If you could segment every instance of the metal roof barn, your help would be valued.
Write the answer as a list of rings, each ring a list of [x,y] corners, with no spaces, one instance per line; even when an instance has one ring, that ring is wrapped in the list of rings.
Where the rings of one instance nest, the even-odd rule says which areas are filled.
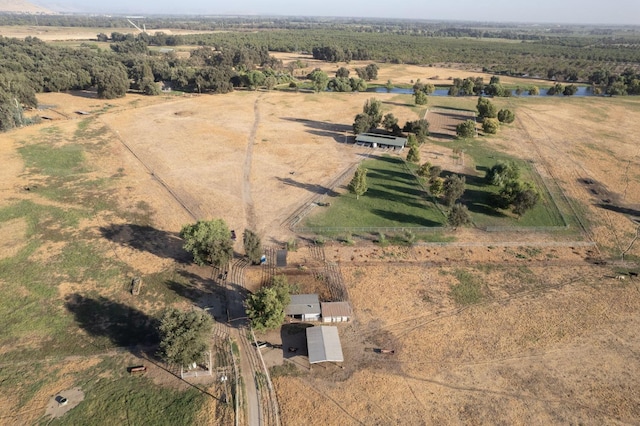
[[[337,327],[333,326],[319,326],[306,329],[309,359],[310,364],[325,362],[343,362],[344,360],[342,349]]]
[[[384,146],[400,148],[404,148],[407,142],[407,138],[371,133],[361,133],[356,136],[356,143],[371,144],[377,146]]]
[[[339,302],[321,302],[321,308],[322,322],[345,322],[350,320],[353,314],[349,303],[344,301]]]

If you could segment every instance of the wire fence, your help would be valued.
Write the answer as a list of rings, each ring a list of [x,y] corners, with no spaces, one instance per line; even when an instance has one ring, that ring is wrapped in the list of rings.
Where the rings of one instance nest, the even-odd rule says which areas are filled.
[[[442,232],[448,229],[447,227],[300,227],[294,227],[294,231],[303,234],[346,233],[369,233],[373,234],[380,233],[401,233],[405,232],[420,233],[435,233]]]

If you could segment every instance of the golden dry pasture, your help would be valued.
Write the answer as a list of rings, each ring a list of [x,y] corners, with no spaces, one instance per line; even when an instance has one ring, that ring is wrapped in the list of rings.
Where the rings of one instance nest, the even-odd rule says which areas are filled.
[[[537,423],[628,424],[640,418],[640,372],[638,368],[639,280],[614,280],[616,265],[592,265],[586,258],[620,259],[620,253],[631,243],[638,224],[629,219],[640,210],[640,136],[632,129],[640,119],[640,102],[635,98],[555,98],[496,99],[497,105],[513,107],[518,119],[495,136],[477,141],[535,163],[557,183],[582,219],[587,231],[571,233],[491,233],[475,229],[450,231],[456,242],[448,246],[420,245],[410,248],[383,248],[364,242],[349,246],[333,243],[324,247],[326,259],[339,265],[355,313],[354,321],[339,326],[345,355],[344,368],[318,365],[296,377],[277,377],[275,383],[284,424],[526,424]],[[365,156],[368,150],[344,143],[353,119],[371,94],[264,92],[240,91],[225,95],[141,97],[133,94],[119,100],[101,101],[91,92],[39,95],[40,104],[51,105],[53,120],[0,135],[0,200],[5,207],[20,200],[56,204],[37,192],[39,181],[27,173],[18,149],[50,134],[60,146],[72,140],[81,125],[100,133],[100,149],[86,153],[86,163],[93,177],[107,179],[115,209],[135,215],[149,211],[152,228],[174,236],[184,224],[200,219],[223,218],[232,229],[256,228],[266,244],[280,244],[295,236],[281,223],[352,164]],[[131,243],[127,220],[102,212],[81,221],[77,234],[99,243],[106,253],[144,275],[177,268],[170,250],[149,250]],[[415,78],[468,76],[467,71],[439,70],[381,66],[380,81],[408,82]],[[462,272],[481,282],[484,296],[477,306],[456,306],[449,292]],[[7,237],[0,247],[0,257],[7,259],[28,242],[27,225],[17,218],[0,224]],[[402,122],[419,118],[425,111],[411,107],[410,95],[375,94]],[[101,288],[98,283],[66,283],[57,289],[60,300],[80,290],[118,295],[122,288]],[[56,389],[74,385],[62,372],[58,381],[21,406],[23,411],[36,410]],[[429,98],[429,106],[473,108],[476,99]],[[304,244],[289,259],[293,268],[311,263],[312,255]],[[45,262],[61,247],[45,245],[31,255]],[[106,237],[100,228],[122,225],[121,240]],[[455,167],[446,146],[438,145],[444,167]],[[17,401],[4,395],[0,411],[7,412]],[[39,418],[35,412],[9,421],[17,424]],[[395,355],[372,354],[373,347],[393,348]],[[435,145],[428,143],[421,148],[422,158],[428,158]],[[634,244],[627,255],[640,256],[640,244]],[[38,346],[29,336],[16,345]],[[248,273],[250,280],[258,280],[261,273]],[[77,368],[90,368],[91,358]],[[140,310],[152,308],[140,303]]]

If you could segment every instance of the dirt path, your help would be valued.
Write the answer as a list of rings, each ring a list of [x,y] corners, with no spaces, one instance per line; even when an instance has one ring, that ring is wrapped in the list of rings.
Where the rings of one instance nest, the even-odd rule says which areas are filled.
[[[249,133],[246,153],[243,170],[243,182],[242,197],[244,205],[244,210],[247,229],[257,230],[256,229],[257,222],[251,188],[251,172],[253,152],[257,132],[260,122],[260,117],[259,102],[263,94],[260,94],[254,103],[254,122],[250,134]]]

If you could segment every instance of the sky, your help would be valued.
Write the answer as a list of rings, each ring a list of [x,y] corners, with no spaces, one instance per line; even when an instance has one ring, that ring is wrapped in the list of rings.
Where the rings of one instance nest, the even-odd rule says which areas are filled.
[[[115,0],[98,1],[93,0],[32,0],[30,2],[56,11],[96,13],[157,14],[250,15],[321,16],[399,18],[439,20],[486,21],[493,22],[528,22],[551,23],[640,25],[640,0],[434,0],[324,0],[320,1],[282,0]]]

